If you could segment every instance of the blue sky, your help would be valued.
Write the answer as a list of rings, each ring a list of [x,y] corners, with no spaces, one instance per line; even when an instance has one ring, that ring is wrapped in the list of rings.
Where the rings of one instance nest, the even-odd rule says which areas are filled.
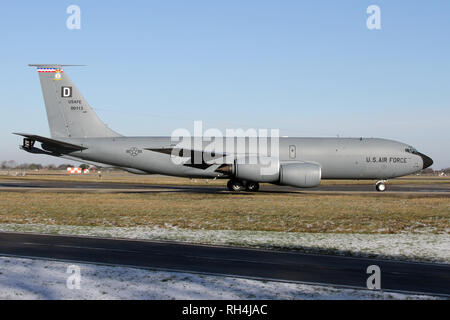
[[[205,127],[224,128],[279,128],[282,135],[297,136],[323,136],[384,137],[408,143],[435,159],[434,168],[450,167],[450,1],[288,1],[249,0],[245,1],[73,1],[16,1],[2,2],[0,14],[1,51],[2,71],[0,75],[1,116],[0,124],[1,160],[15,159],[20,162],[58,163],[57,159],[26,154],[17,150],[21,140],[11,132],[28,132],[49,136],[49,131],[37,74],[27,63],[51,63],[84,64],[88,66],[65,69],[103,120],[112,128],[125,135],[170,135],[173,130],[180,127],[192,130],[194,120],[203,120]],[[373,3],[381,8],[381,30],[368,30],[366,26],[366,8]],[[81,7],[81,30],[66,29],[67,8],[71,3]]]

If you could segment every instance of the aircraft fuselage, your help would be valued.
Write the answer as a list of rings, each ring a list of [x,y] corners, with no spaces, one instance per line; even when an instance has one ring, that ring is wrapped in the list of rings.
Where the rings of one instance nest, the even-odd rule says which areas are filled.
[[[372,138],[286,138],[281,137],[279,141],[279,157],[280,163],[290,163],[307,161],[319,164],[322,170],[322,179],[385,179],[403,176],[417,172],[428,166],[431,159],[420,153],[413,153],[407,150],[411,147],[403,143],[391,140]],[[170,137],[114,137],[110,138],[61,139],[68,142],[85,146],[86,150],[73,152],[69,155],[83,160],[103,163],[118,167],[135,169],[144,173],[156,173],[180,177],[227,178],[228,175],[211,170],[176,164],[171,161],[171,155],[147,150],[173,145]],[[217,153],[224,151],[215,149]],[[235,154],[236,158],[241,155]]]

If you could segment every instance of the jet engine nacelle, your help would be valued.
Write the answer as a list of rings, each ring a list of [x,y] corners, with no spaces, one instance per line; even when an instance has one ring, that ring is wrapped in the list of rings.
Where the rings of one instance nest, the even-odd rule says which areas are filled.
[[[288,163],[280,164],[278,159],[266,157],[246,157],[235,160],[233,167],[233,173],[236,178],[243,180],[258,182],[266,182],[302,188],[315,187],[319,185],[321,180],[321,166],[316,163],[306,162],[298,163]]]
[[[275,182],[279,180],[280,164],[277,158],[250,156],[252,157],[245,157],[236,159],[233,168],[233,173],[235,177],[244,180],[258,182]]]
[[[279,184],[284,185],[303,188],[315,187],[319,185],[321,180],[321,167],[319,164],[307,162],[302,163],[298,163],[286,164],[281,165]]]

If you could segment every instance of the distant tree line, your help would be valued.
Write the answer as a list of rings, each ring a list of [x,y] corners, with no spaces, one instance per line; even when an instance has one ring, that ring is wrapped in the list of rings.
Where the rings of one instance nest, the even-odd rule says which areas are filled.
[[[37,163],[22,163],[20,164],[13,160],[6,161],[0,161],[0,169],[3,170],[43,170],[41,169],[50,170],[65,170],[69,167],[79,167],[84,170],[85,169],[91,169],[95,168],[97,169],[101,169],[101,167],[93,166],[86,164],[77,165],[66,163],[68,164],[62,164],[58,165],[52,164],[44,165]]]
[[[426,174],[431,175],[436,174],[438,175],[442,173],[449,174],[450,174],[450,168],[446,168],[439,170],[434,170],[431,168],[427,168],[423,170],[421,170],[420,174]]]
[[[13,160],[9,160],[7,161],[2,161],[0,164],[0,169],[6,170],[10,169],[31,170],[39,170],[43,169],[52,170],[66,170],[68,166],[69,167],[74,167],[74,165],[72,164],[62,164],[57,166],[53,164],[45,165],[44,165],[37,163],[24,163],[20,164]]]

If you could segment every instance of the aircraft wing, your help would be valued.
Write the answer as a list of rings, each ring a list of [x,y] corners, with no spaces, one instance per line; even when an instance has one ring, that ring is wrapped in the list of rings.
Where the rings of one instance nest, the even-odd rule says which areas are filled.
[[[224,153],[212,152],[183,148],[172,146],[160,146],[162,147],[144,148],[146,150],[162,153],[170,155],[186,157],[193,156],[193,154],[200,153],[207,156],[211,159],[215,159],[228,156]],[[246,156],[258,156],[258,153],[248,153],[250,152],[243,153],[238,152],[234,154],[235,157]]]
[[[182,157],[189,157],[194,158],[195,154],[200,154],[204,156],[206,155],[211,159],[215,159],[223,157],[227,156],[226,155],[226,154],[210,152],[200,151],[189,149],[183,149],[175,147],[162,147],[158,148],[145,148],[145,150],[162,153],[170,155],[176,155]]]
[[[220,153],[200,151],[196,150],[188,149],[184,149],[170,146],[172,147],[167,147],[145,148],[145,150],[162,153],[164,154],[173,155],[185,158],[189,158],[189,161],[182,165],[192,167],[205,170],[209,168],[215,164],[213,163],[208,163],[203,160],[206,158],[212,160],[218,159],[226,157],[226,154]],[[195,159],[201,159],[201,163],[195,163]]]
[[[44,137],[37,135],[22,133],[15,133],[13,134],[19,135],[25,137],[24,141],[24,145],[22,147],[25,149],[29,149],[33,148],[34,142],[37,141],[43,144],[52,148],[57,148],[64,149],[70,151],[76,151],[88,149],[86,147],[65,142],[49,138]]]

